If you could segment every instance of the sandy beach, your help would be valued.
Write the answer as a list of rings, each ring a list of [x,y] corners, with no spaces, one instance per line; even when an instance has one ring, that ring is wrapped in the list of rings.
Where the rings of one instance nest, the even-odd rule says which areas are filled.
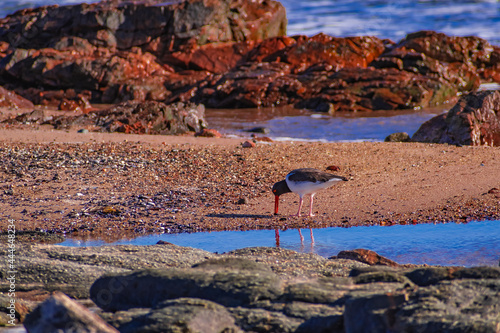
[[[500,219],[500,148],[440,145],[434,144],[365,142],[327,143],[287,142],[259,143],[253,148],[242,148],[243,139],[200,138],[192,136],[163,136],[96,133],[79,133],[75,130],[58,131],[47,128],[24,125],[20,127],[3,127],[0,131],[0,157],[2,164],[0,175],[0,228],[5,231],[8,219],[15,220],[17,231],[45,231],[76,238],[114,240],[142,235],[147,233],[290,228],[405,224]],[[329,166],[337,166],[340,170],[332,173],[347,177],[349,181],[316,194],[314,208],[315,217],[289,217],[297,211],[298,196],[292,193],[281,196],[280,215],[273,215],[274,199],[270,187],[294,168],[311,167],[324,170]],[[302,212],[307,211],[308,199]]]

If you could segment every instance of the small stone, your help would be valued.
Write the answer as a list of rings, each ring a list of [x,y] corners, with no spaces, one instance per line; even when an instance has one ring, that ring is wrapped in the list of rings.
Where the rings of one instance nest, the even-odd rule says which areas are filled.
[[[253,140],[261,142],[273,142],[275,141],[270,138],[266,136],[260,137],[255,136],[253,139]]]
[[[340,171],[340,167],[333,165],[329,166],[325,169],[327,170],[334,171]]]
[[[253,133],[267,134],[271,132],[270,131],[268,128],[264,127],[255,127],[253,128],[245,131]]]
[[[398,133],[394,133],[387,136],[384,141],[387,142],[408,142],[411,140],[409,135],[405,132],[396,132]]]
[[[113,206],[106,206],[101,209],[101,213],[107,215],[120,215],[121,211]]]
[[[242,198],[240,198],[237,203],[238,204],[242,205],[245,204],[245,205],[249,203],[249,202],[248,198],[244,197]]]
[[[76,132],[81,133],[85,133],[83,134],[89,133],[89,130],[87,129],[81,129]]]
[[[172,243],[161,240],[160,240],[155,244],[158,245],[173,245]]]
[[[243,141],[242,146],[244,148],[252,148],[256,146],[256,144],[252,141],[248,140],[244,142]]]
[[[222,134],[216,130],[214,129],[204,129],[201,131],[196,133],[195,136],[198,137],[210,137],[221,138],[222,136]]]
[[[349,251],[340,251],[336,257],[338,259],[349,259],[359,261],[365,263],[369,265],[381,265],[394,267],[398,267],[399,264],[391,260],[380,255],[373,251],[364,249],[357,249]]]

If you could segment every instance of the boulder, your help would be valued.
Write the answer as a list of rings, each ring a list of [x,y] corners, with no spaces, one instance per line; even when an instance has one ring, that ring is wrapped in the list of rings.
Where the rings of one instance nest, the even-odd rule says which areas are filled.
[[[131,273],[105,275],[96,280],[90,289],[90,295],[95,304],[107,311],[125,310],[136,307],[157,307],[161,302],[182,297],[195,297],[215,301],[220,304],[230,306],[251,305],[258,301],[276,299],[283,291],[283,287],[279,278],[274,273],[263,270],[243,270],[235,269],[225,270],[223,264],[222,269],[216,270],[212,267],[208,269],[193,269],[189,270],[173,269],[142,270]]]
[[[189,0],[167,4],[160,0],[147,0],[119,1],[106,0],[95,3],[66,6],[46,6],[38,8],[21,10],[0,20],[0,24],[3,28],[0,34],[0,40],[10,44],[13,49],[34,49],[38,50],[46,48],[84,50],[90,45],[101,47],[111,50],[129,50],[135,47],[140,48],[160,57],[171,52],[197,45],[219,42],[257,40],[284,34],[286,29],[286,16],[284,7],[278,1],[260,0],[256,2],[220,0],[211,1]]]
[[[35,310],[27,315],[25,320],[24,325],[28,332],[36,333],[39,332],[74,332],[83,333],[87,332],[118,333],[116,329],[111,326],[98,316],[60,292],[55,292],[52,296],[39,305]]]
[[[38,97],[40,104],[51,104],[41,96],[47,91],[64,91],[71,89],[79,93],[91,93],[93,102],[116,103],[129,100],[163,100],[172,94],[165,87],[165,82],[174,69],[204,68],[203,59],[209,58],[205,64],[216,58],[229,53],[205,45],[215,43],[237,43],[263,39],[284,34],[286,29],[285,9],[279,2],[271,0],[249,1],[218,0],[209,2],[198,0],[189,0],[167,4],[158,0],[140,1],[102,1],[97,3],[68,6],[50,6],[21,10],[0,20],[0,41],[6,52],[1,54],[0,69],[0,83],[4,82],[11,88],[33,87],[30,92],[32,100]],[[217,71],[227,69],[226,59],[221,59],[218,66],[210,65],[210,70]],[[227,44],[229,48],[239,49],[238,45]]]
[[[196,298],[178,298],[178,299],[166,301],[159,304],[154,308],[146,312],[134,311],[130,311],[130,315],[122,311],[108,317],[108,321],[114,324],[118,328],[121,333],[148,332],[158,332],[173,333],[177,332],[194,333],[200,332],[207,333],[232,332],[232,333],[243,332],[235,323],[235,320],[227,309],[223,306],[207,300]],[[124,317],[129,320],[123,320]]]
[[[480,91],[465,95],[446,113],[437,116],[429,120],[422,125],[412,137],[412,141],[420,142],[439,143],[445,143],[457,145],[477,145],[500,146],[500,91]]]
[[[216,108],[267,107],[293,103],[296,107],[332,113],[338,111],[360,111],[410,109],[440,105],[456,99],[458,94],[476,89],[481,81],[478,69],[491,65],[492,60],[487,58],[496,51],[488,42],[476,37],[454,37],[432,32],[419,32],[408,36],[398,44],[390,45],[375,37],[357,37],[337,38],[321,34],[311,37],[299,36],[270,38],[259,43],[245,55],[239,54],[225,73],[209,76],[192,84],[185,94],[179,95],[174,91],[172,97],[191,100]],[[442,45],[446,52],[442,54],[437,48],[423,46],[434,43],[438,46]],[[248,50],[248,43],[237,51]]]
[[[34,107],[33,103],[29,100],[26,99],[12,91],[10,91],[0,86],[0,107],[6,107],[14,109],[33,109]]]

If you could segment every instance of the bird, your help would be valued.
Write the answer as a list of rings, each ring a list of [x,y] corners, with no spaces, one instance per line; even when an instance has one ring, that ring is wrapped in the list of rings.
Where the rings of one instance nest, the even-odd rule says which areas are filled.
[[[296,216],[301,217],[301,210],[303,202],[303,198],[306,194],[310,196],[310,201],[309,216],[314,216],[312,212],[313,204],[313,198],[317,191],[328,188],[336,184],[340,181],[347,181],[347,178],[312,168],[302,168],[293,170],[286,175],[285,180],[280,181],[275,183],[272,188],[272,191],[275,196],[275,215],[278,215],[279,201],[279,196],[286,193],[292,192],[298,194],[300,198],[298,210]]]

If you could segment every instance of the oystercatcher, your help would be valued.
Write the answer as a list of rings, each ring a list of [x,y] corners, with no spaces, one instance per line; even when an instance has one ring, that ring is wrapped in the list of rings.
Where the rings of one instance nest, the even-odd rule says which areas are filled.
[[[312,214],[313,198],[317,191],[331,187],[340,181],[348,181],[345,177],[335,175],[312,168],[302,168],[291,171],[285,179],[274,184],[272,190],[275,196],[275,214],[278,214],[279,202],[279,196],[286,193],[293,192],[298,194],[300,198],[298,211],[296,215],[300,217],[303,200],[304,195],[308,194],[310,197],[310,203],[309,216],[315,216]]]

